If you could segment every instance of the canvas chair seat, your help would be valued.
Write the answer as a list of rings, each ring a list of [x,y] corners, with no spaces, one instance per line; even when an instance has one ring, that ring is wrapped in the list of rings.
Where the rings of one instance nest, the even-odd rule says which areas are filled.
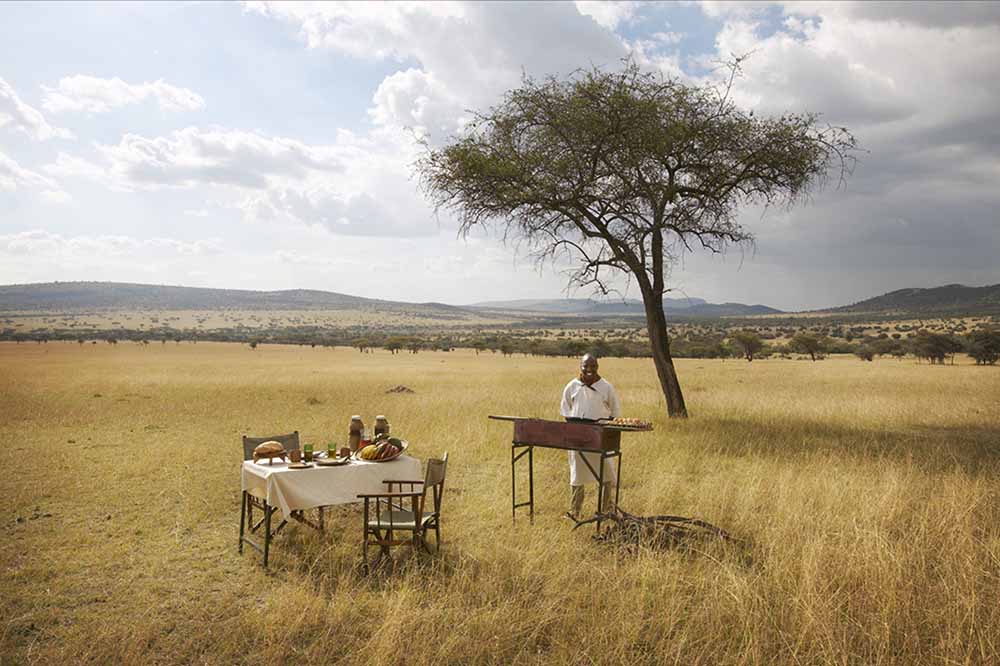
[[[368,527],[376,529],[386,529],[413,530],[417,529],[414,512],[407,510],[394,510],[392,511],[383,511],[379,517],[368,521]],[[425,526],[434,520],[434,514],[430,513],[422,516],[421,527]]]

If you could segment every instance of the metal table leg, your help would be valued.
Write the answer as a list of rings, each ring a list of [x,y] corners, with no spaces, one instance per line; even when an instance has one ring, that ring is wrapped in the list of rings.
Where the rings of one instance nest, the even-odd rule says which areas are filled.
[[[617,479],[615,490],[615,499],[614,508],[617,510],[619,503],[620,490],[622,481],[621,476],[621,462],[622,456],[621,451],[617,451],[617,471],[616,475]]]
[[[238,550],[239,554],[242,554],[245,531],[246,517],[248,498],[248,494],[246,491],[242,491],[241,498],[241,517],[239,537],[239,546]]]
[[[516,442],[512,444],[511,455],[512,502],[512,522],[516,516],[516,509],[524,506],[528,506],[531,519],[533,523],[533,445],[518,444]],[[529,501],[518,503],[516,496],[516,462],[527,455],[528,456],[529,476]],[[526,449],[519,453],[515,453],[516,448],[522,448]]]
[[[265,504],[264,544],[263,553],[263,567],[267,569],[269,556],[269,549],[271,538],[271,531],[270,527],[271,523],[271,517],[273,510],[269,504]]]
[[[516,459],[515,455],[516,445],[512,443],[511,450],[511,471],[512,493],[512,523],[516,517],[516,510],[517,506],[516,501],[516,474],[515,467]]]
[[[533,479],[533,446],[529,446],[528,449],[529,483],[529,523],[533,525],[534,511]]]
[[[597,496],[597,511],[598,519],[596,522],[596,530],[599,535],[601,528],[601,521],[600,517],[603,507],[604,485],[604,468],[605,456],[602,451],[599,457],[598,483]]]

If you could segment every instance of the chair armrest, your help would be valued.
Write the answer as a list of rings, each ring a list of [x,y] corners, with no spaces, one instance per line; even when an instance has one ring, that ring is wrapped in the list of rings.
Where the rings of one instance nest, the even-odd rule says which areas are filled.
[[[399,492],[397,493],[376,493],[358,494],[357,497],[361,499],[376,498],[397,498],[416,497],[420,497],[425,494],[422,492]]]
[[[422,480],[401,480],[392,479],[388,480],[383,480],[382,483],[387,484],[422,484],[425,482]]]

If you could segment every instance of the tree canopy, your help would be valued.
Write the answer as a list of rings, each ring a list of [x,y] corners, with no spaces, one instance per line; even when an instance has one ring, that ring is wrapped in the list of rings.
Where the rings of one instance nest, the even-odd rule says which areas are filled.
[[[769,119],[741,109],[731,99],[732,76],[725,85],[698,85],[644,71],[632,61],[618,71],[584,70],[564,80],[525,78],[519,88],[509,91],[495,107],[475,115],[465,132],[440,148],[430,148],[416,165],[424,186],[437,206],[456,214],[462,234],[479,225],[498,226],[505,238],[524,243],[539,261],[566,255],[575,261],[569,276],[571,284],[591,287],[606,295],[614,290],[607,277],[619,272],[642,293],[653,358],[671,417],[688,414],[672,361],[662,301],[671,267],[683,252],[698,248],[722,253],[728,245],[753,240],[736,216],[740,207],[752,203],[793,204],[834,171],[842,178],[851,170],[856,142],[846,129],[822,124],[815,113],[789,113]]]

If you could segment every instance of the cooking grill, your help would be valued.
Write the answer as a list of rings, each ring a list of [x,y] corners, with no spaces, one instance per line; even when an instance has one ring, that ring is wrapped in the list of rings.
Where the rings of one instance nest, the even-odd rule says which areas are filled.
[[[604,461],[617,457],[618,483],[615,490],[615,506],[618,502],[621,479],[621,432],[636,431],[632,427],[611,425],[598,422],[557,421],[528,417],[489,415],[490,419],[514,422],[511,449],[512,511],[512,519],[516,517],[516,509],[527,506],[529,510],[529,518],[533,522],[534,511],[533,474],[533,451],[536,447],[568,450],[596,454],[601,458],[596,470],[586,456],[580,457],[598,481],[597,504],[597,514],[603,513]],[[517,502],[516,462],[527,456],[528,478],[528,500]],[[600,520],[596,528],[600,531]]]

